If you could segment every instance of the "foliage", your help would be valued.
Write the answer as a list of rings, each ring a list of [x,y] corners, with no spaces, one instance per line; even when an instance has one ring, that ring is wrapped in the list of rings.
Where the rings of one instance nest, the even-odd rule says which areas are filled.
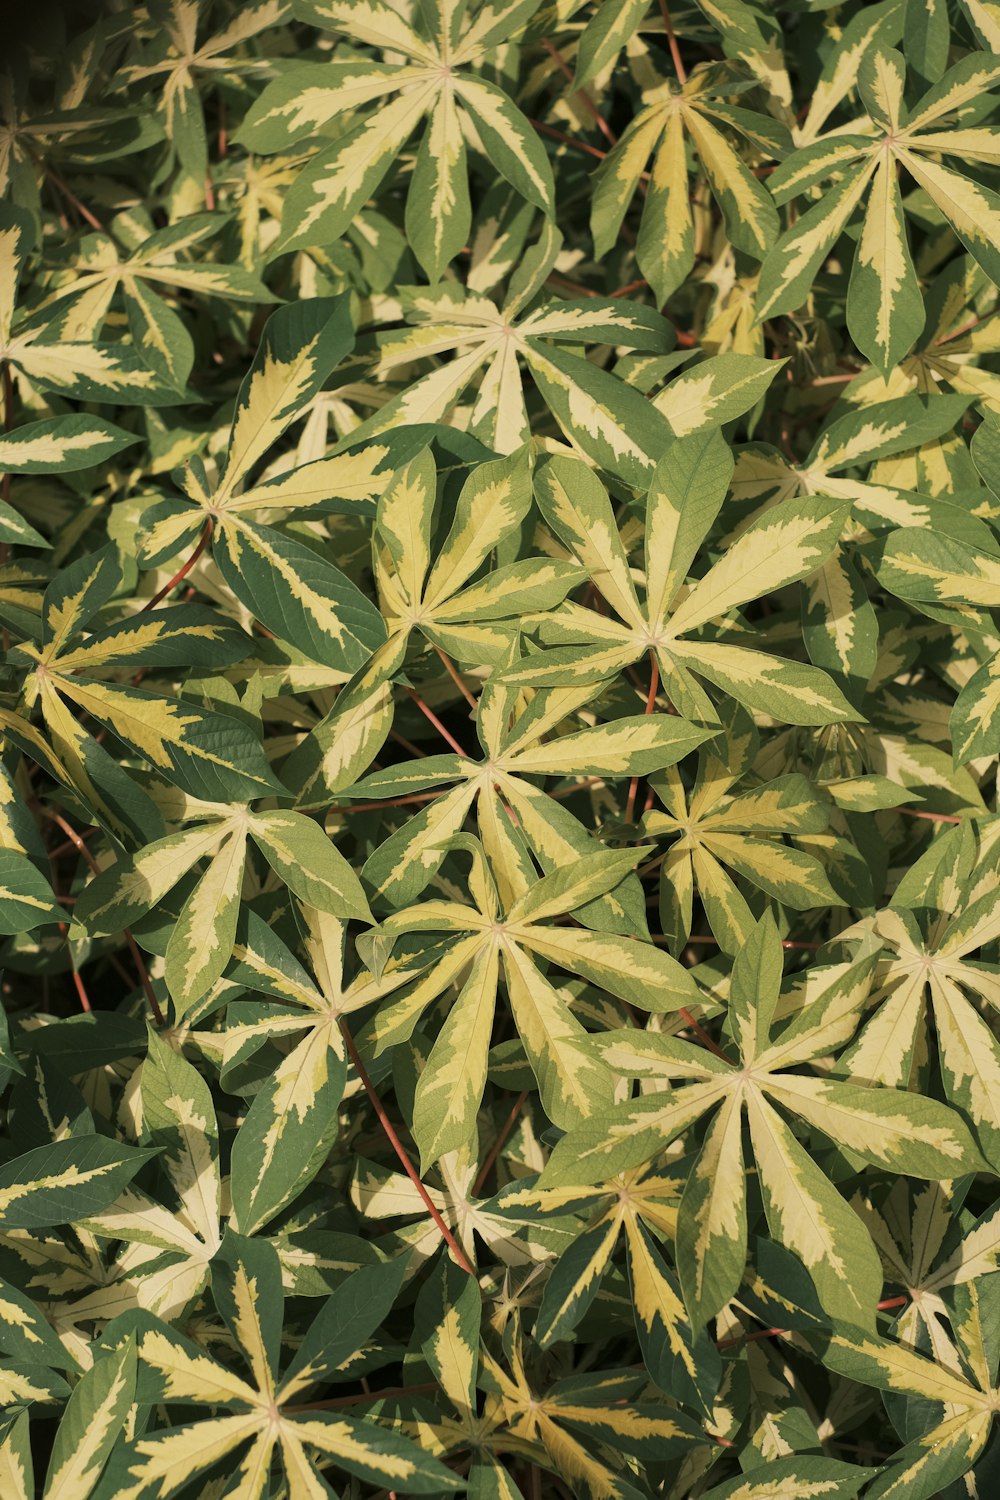
[[[1000,8],[977,0],[90,0],[16,10],[0,93],[0,632],[0,1089],[0,1494],[3,1500],[337,1500],[467,1491],[474,1500],[777,1500],[991,1496],[1000,1476],[1000,787],[1000,131]]]

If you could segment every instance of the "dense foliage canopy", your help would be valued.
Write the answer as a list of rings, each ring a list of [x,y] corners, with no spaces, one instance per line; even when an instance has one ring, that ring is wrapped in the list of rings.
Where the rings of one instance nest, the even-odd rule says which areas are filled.
[[[770,1500],[988,1498],[1000,1482],[1000,810],[1000,130],[1000,5],[980,0],[108,0],[36,8],[25,0],[0,78],[0,964],[0,1369],[1,1500],[343,1500],[465,1490],[476,1500]]]

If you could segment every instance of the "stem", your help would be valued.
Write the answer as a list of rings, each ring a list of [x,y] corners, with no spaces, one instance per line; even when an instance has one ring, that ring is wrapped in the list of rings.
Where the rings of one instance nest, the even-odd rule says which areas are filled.
[[[320,1410],[336,1410],[359,1404],[373,1403],[383,1399],[390,1399],[437,1392],[439,1388],[436,1382],[429,1382],[410,1386],[393,1387],[337,1398],[333,1398],[309,1403],[283,1405],[281,1409],[283,1413],[293,1413]]]
[[[164,1027],[165,1020],[154,991],[145,964],[131,930],[126,927],[123,931],[144,992],[157,1026]],[[100,874],[99,866],[82,838],[61,815],[47,808],[43,808],[43,812],[62,829],[70,843],[84,859],[95,876]],[[84,1007],[90,1009],[89,1003]]]
[[[786,1336],[787,1330],[781,1328],[773,1327],[767,1329],[741,1334],[716,1342],[716,1348],[720,1350],[740,1344],[757,1341],[765,1338]]]
[[[678,44],[674,33],[668,4],[666,0],[660,0],[660,9],[664,22],[670,51],[679,84],[683,87],[687,80],[687,74],[680,56]]]
[[[13,425],[13,404],[14,400],[13,379],[8,361],[3,359],[3,424],[5,433],[10,432]],[[11,474],[5,470],[2,481],[2,500],[5,505],[9,505],[11,489]],[[9,545],[4,541],[0,546],[0,565],[7,564],[9,553]],[[10,634],[5,626],[2,631],[2,648],[5,656],[10,647]]]
[[[155,994],[146,965],[132,933],[128,927],[123,930],[138,976],[156,1025],[161,1028],[165,1025],[165,1019]]]
[[[477,702],[465,684],[448,655],[438,646],[434,644],[434,649],[444,665],[451,678],[474,711],[478,708]]]
[[[617,137],[603,117],[586,89],[574,90],[574,97],[579,97],[600,130],[611,145],[617,144]],[[574,73],[555,46],[546,37],[542,44],[572,85]]]
[[[589,145],[543,122],[533,119],[529,122],[538,130],[563,143],[578,150],[602,160],[606,157],[607,153]]]
[[[473,1185],[472,1195],[478,1197],[487,1178],[520,1114],[529,1094],[529,1090],[525,1090],[519,1095],[485,1158]]]
[[[716,1342],[716,1348],[722,1350],[739,1344],[752,1342],[773,1337],[788,1337],[789,1330],[778,1327],[771,1327],[750,1332],[745,1332]],[[876,1305],[876,1310],[880,1311],[892,1309],[905,1305],[909,1302],[909,1297],[905,1295],[880,1300]]]
[[[555,273],[551,273],[546,279],[546,284],[551,283],[558,286],[576,296],[592,298],[597,298],[600,294],[591,288],[581,285]]]
[[[964,820],[957,816],[935,813],[902,807],[897,807],[894,811],[910,817],[936,822],[940,822],[952,824],[958,824]]]
[[[71,949],[70,954],[72,969],[72,977],[80,1002],[82,1010],[87,1013],[92,1013],[92,1007],[85,987],[82,978],[76,968]],[[69,950],[68,927],[66,923],[58,923],[60,930],[67,942],[67,947]]]
[[[71,839],[67,839],[66,841],[50,851],[49,852],[49,859],[57,859],[69,852],[76,846],[75,841]],[[83,840],[85,840],[97,832],[96,826],[83,832],[79,837]],[[61,897],[60,900],[70,900],[76,898],[65,897]]]
[[[332,813],[345,814],[374,811],[384,808],[414,805],[434,800],[441,795],[440,790],[431,790],[397,797],[339,806],[334,805],[327,810]]]
[[[611,298],[620,298],[642,289],[648,287],[649,283],[644,279],[640,278],[624,285],[616,289],[609,294]]]
[[[960,337],[974,328],[989,320],[997,315],[997,309],[993,309],[990,313],[975,318],[937,341],[938,346],[949,342]]]
[[[344,815],[359,812],[375,811],[385,808],[414,805],[434,800],[442,794],[441,789],[435,789],[388,798],[352,804],[332,805],[328,812]],[[594,786],[605,784],[606,778],[596,776],[585,778],[570,786],[557,789],[546,794],[554,799],[562,799]]]
[[[708,1050],[732,1067],[732,1061],[705,1030],[691,1013],[685,1008],[681,1007],[678,1011],[679,1016],[683,1019],[686,1025]]]
[[[64,181],[46,162],[43,166],[44,173],[55,185],[83,220],[95,230],[101,233],[105,233],[104,227],[80,199],[75,195]]]
[[[339,1024],[349,1056],[380,1122],[382,1128],[406,1174],[416,1189],[458,1265],[471,1276],[475,1275],[474,1269],[435,1205],[414,1167],[390,1120],[365,1067],[345,1019],[341,1015]]]
[[[465,760],[471,759],[467,753],[415,690],[408,687],[404,689],[411,699],[454,751]]]
[[[650,655],[651,669],[649,690],[647,696],[644,712],[647,717],[653,713],[657,691],[659,684],[659,672],[657,659],[655,653],[651,651]],[[625,823],[631,823],[633,817],[639,777],[633,776],[630,783],[625,810]]]
[[[783,940],[781,945],[784,950],[802,950],[817,951],[825,944],[818,941],[814,942]],[[703,945],[720,946],[718,939],[711,935],[705,934],[690,935],[685,942],[690,945]],[[668,939],[654,934],[651,941],[663,944],[667,943]]]
[[[810,388],[837,384],[848,383],[855,379],[858,371],[839,374],[816,377],[806,383]]]
[[[177,572],[143,607],[142,613],[152,609],[168,595],[174,587],[188,575],[200,558],[212,536],[214,524],[213,520],[210,516],[205,523],[199,541],[187,560]]]

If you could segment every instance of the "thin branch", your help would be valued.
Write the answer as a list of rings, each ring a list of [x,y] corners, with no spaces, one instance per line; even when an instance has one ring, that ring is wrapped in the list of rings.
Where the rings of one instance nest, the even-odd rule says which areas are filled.
[[[656,696],[659,684],[659,672],[657,658],[654,651],[649,651],[651,665],[649,689],[646,700],[644,712],[646,716],[652,715],[654,709]],[[625,811],[625,823],[631,823],[633,817],[639,777],[633,776],[630,782]]]
[[[449,675],[475,713],[478,708],[477,701],[468,689],[448,655],[439,647],[435,644],[434,649],[444,665]]]
[[[198,543],[185,563],[175,574],[143,607],[142,613],[151,610],[167,596],[177,584],[181,582],[191,571],[198,561],[211,539],[214,523],[210,516],[205,523]]]
[[[787,950],[806,950],[815,951],[825,946],[824,942],[812,941],[782,940],[781,947]],[[697,934],[688,936],[686,943],[690,945],[707,945],[720,947],[719,939],[710,934]],[[667,944],[670,939],[653,934],[652,941],[659,944]]]
[[[340,1016],[339,1024],[349,1056],[380,1122],[381,1126],[407,1176],[414,1186],[458,1265],[470,1275],[474,1276],[475,1272],[465,1253],[433,1202],[426,1188],[415,1169],[389,1118],[380,1098],[365,1067],[345,1019]]]
[[[988,321],[997,315],[998,309],[994,308],[991,312],[976,318],[968,322],[936,341],[936,346],[939,347],[960,337],[969,332],[976,327]]]
[[[68,926],[64,923],[58,923],[59,928],[67,943],[67,947],[70,953],[72,978],[80,1001],[81,1007],[84,1012],[91,1013],[93,1008],[91,1004],[83,981],[76,967],[68,937]]]
[[[3,370],[3,427],[5,433],[9,433],[13,425],[13,412],[14,398],[13,379],[9,363],[5,358],[2,362]],[[11,482],[12,477],[10,471],[4,471],[2,481],[2,499],[5,506],[10,504]],[[3,541],[0,545],[0,566],[7,563],[9,555],[9,545]],[[5,625],[2,632],[2,648],[5,655],[10,645],[10,633]]]
[[[347,814],[375,811],[385,808],[414,805],[434,800],[442,794],[440,788],[432,790],[354,804],[334,805],[327,810],[332,813]]]
[[[777,1326],[738,1334],[716,1342],[716,1348],[720,1350],[773,1337],[789,1337],[789,1330]],[[907,1294],[881,1300],[876,1305],[877,1312],[892,1309],[908,1304],[910,1299]]]
[[[468,754],[451,734],[447,728],[413,688],[406,687],[405,691],[411,699],[434,727],[456,753],[464,759],[470,759]]]
[[[595,290],[587,287],[554,273],[550,273],[546,278],[546,283],[551,283],[574,295],[590,298],[597,298],[601,295]]]
[[[776,1327],[742,1333],[716,1342],[716,1348],[721,1350],[741,1344],[758,1341],[766,1338],[787,1336],[788,1330]]]
[[[809,388],[848,383],[856,378],[858,371],[852,371],[839,374],[816,377],[804,383]]]
[[[360,1404],[370,1404],[382,1400],[434,1393],[440,1389],[435,1381],[408,1386],[391,1387],[337,1398],[333,1398],[300,1404],[283,1404],[281,1408],[283,1413],[296,1413],[321,1410],[337,1410]]]
[[[103,225],[79,198],[72,191],[61,177],[55,171],[47,162],[41,164],[44,173],[58,189],[83,220],[97,232],[106,233]]]
[[[687,76],[685,68],[681,59],[678,44],[674,32],[671,17],[667,0],[660,0],[660,8],[666,31],[670,51],[678,81],[682,87],[686,84]]]
[[[478,1198],[489,1174],[514,1126],[529,1096],[529,1091],[525,1090],[519,1095],[485,1158],[473,1185],[472,1196]]]
[[[589,145],[541,121],[532,118],[530,123],[538,130],[567,145],[601,160],[605,159],[607,153]]]
[[[704,1047],[732,1067],[732,1061],[704,1029],[693,1015],[686,1008],[680,1007],[677,1013],[684,1020],[685,1024],[699,1040]]]
[[[628,283],[612,291],[609,295],[612,298],[621,298],[629,295],[634,292],[649,287],[648,281],[643,278],[639,278]]]
[[[573,90],[573,96],[579,98],[601,132],[613,147],[617,143],[617,137],[600,112],[597,106],[586,89]],[[555,46],[547,38],[543,40],[543,46],[572,85],[574,76],[572,70]]]
[[[122,929],[131,953],[141,985],[157,1026],[163,1027],[165,1020],[157,999],[145,964],[131,930],[127,927]],[[48,808],[42,808],[45,815],[62,829],[70,843],[85,860],[94,876],[101,874],[100,868],[83,839],[61,815]]]

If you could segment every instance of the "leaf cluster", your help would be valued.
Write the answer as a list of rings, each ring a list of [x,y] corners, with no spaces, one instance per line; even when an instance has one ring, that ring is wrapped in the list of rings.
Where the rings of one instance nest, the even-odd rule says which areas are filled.
[[[991,1496],[1000,1469],[1000,324],[1000,13],[981,0],[229,0],[90,0],[17,18],[0,70],[0,1500],[354,1500],[467,1492],[473,1500],[777,1500]]]

